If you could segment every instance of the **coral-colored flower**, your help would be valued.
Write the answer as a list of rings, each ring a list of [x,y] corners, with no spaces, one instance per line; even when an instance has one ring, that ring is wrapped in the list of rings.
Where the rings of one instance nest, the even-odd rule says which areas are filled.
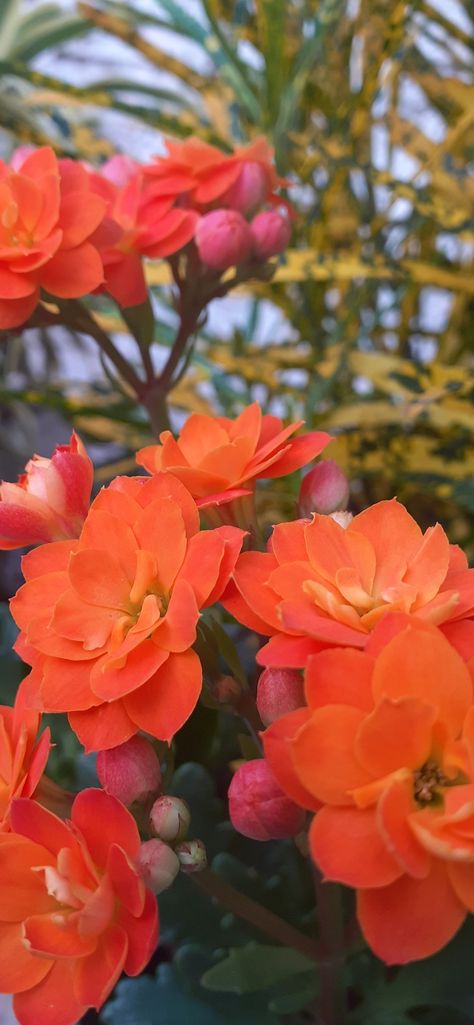
[[[326,878],[344,883],[358,890],[358,917],[366,939],[376,954],[388,963],[400,963],[430,956],[450,940],[469,911],[474,911],[474,722],[473,683],[467,665],[438,628],[415,618],[394,614],[377,626],[364,652],[341,648],[323,651],[308,661],[305,683],[308,708],[289,715],[269,728],[264,737],[266,755],[280,783],[293,800],[298,786],[300,804],[311,807],[305,795],[322,804],[310,829],[311,854]]]
[[[35,455],[27,464],[16,484],[5,482],[0,482],[0,551],[67,538],[78,537],[88,511],[93,480],[93,465],[80,438],[73,431],[69,444],[57,446],[51,458],[47,458]]]
[[[319,454],[331,439],[326,432],[313,432],[291,438],[304,421],[296,422],[285,427],[279,418],[272,416],[263,416],[259,405],[255,403],[248,407],[234,420],[228,418],[194,414],[189,417],[176,441],[168,430],[160,435],[160,444],[143,447],[137,454],[137,461],[150,472],[169,471],[183,482],[201,507],[209,506],[250,492],[258,478],[274,478],[286,475],[301,467]]]
[[[75,1025],[90,1007],[101,1008],[123,970],[132,977],[143,971],[157,944],[157,900],[147,888],[134,863],[140,849],[140,837],[134,819],[116,799],[99,790],[84,790],[74,801],[70,823],[66,823],[36,803],[23,799],[14,802],[11,815],[13,832],[0,836],[0,991],[14,994],[14,1012],[21,1025]]]
[[[424,534],[403,506],[394,500],[379,502],[353,518],[345,527],[329,516],[315,515],[311,522],[301,521],[280,524],[274,529],[267,553],[246,552],[239,559],[232,584],[225,595],[224,605],[241,622],[260,633],[271,636],[269,643],[258,653],[260,664],[287,667],[303,667],[309,655],[332,644],[364,647],[376,623],[390,610],[401,610],[437,624],[463,619],[474,614],[474,570],[468,569],[466,558],[457,546],[451,545],[440,523],[430,528]]]
[[[229,526],[199,533],[198,509],[186,488],[169,473],[151,478],[117,478],[110,487],[101,491],[91,507],[79,540],[58,542],[34,550],[22,560],[26,582],[11,603],[12,612],[22,632],[16,644],[20,654],[34,668],[24,685],[30,702],[36,708],[69,713],[69,722],[87,749],[100,750],[117,746],[140,730],[168,741],[192,713],[201,689],[202,671],[198,655],[192,650],[201,609],[217,600],[228,582],[242,544],[243,532]]]
[[[195,211],[175,207],[173,196],[156,196],[144,175],[142,167],[125,157],[115,156],[101,168],[101,173],[89,173],[90,189],[106,200],[109,237],[104,236],[100,251],[104,266],[105,280],[104,287],[121,306],[127,307],[143,303],[147,295],[147,289],[141,257],[155,259],[168,257],[179,251],[193,238],[198,216]]]
[[[9,329],[23,324],[33,312],[38,302],[41,288],[58,298],[77,298],[95,290],[103,280],[102,261],[92,239],[104,216],[105,204],[103,198],[88,193],[87,171],[70,161],[58,161],[52,149],[45,147],[28,154],[16,171],[0,161],[0,329]]]
[[[264,202],[281,202],[281,198],[274,194],[278,186],[288,184],[285,180],[278,177],[273,164],[273,151],[265,138],[259,138],[249,145],[236,148],[232,154],[226,155],[215,147],[195,137],[182,141],[167,140],[168,155],[158,157],[155,162],[146,168],[146,172],[152,181],[157,195],[179,198],[203,212],[216,206],[228,206],[246,214]]]
[[[21,689],[17,694],[14,707],[0,705],[0,833],[10,830],[10,811],[12,799],[20,797],[29,798],[33,796],[44,771],[51,746],[49,728],[38,737],[40,717],[36,712],[25,709],[23,693]]]

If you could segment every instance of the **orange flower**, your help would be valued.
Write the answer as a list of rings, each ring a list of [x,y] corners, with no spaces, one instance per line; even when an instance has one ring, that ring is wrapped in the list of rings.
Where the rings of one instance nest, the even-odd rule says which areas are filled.
[[[305,797],[322,804],[309,831],[312,857],[326,877],[358,889],[358,918],[367,941],[376,954],[387,963],[402,963],[432,955],[450,940],[469,911],[474,911],[474,724],[473,681],[464,660],[435,626],[410,617],[394,614],[378,625],[364,652],[341,648],[323,651],[309,659],[304,682],[308,707],[279,720],[264,733],[265,753],[279,781],[291,798],[299,786],[299,803],[314,808]],[[282,766],[280,755],[283,744],[287,747]]]
[[[166,140],[168,156],[159,156],[153,164],[146,168],[146,173],[153,181],[156,195],[164,196],[181,197],[190,205],[203,211],[216,206],[227,206],[238,208],[245,214],[265,202],[282,202],[275,194],[277,186],[288,184],[285,180],[278,177],[273,165],[273,151],[265,138],[259,138],[249,145],[236,148],[232,154],[226,155],[217,148],[193,136],[183,141]]]
[[[457,546],[451,545],[440,523],[430,528],[424,534],[403,506],[394,500],[381,502],[358,514],[345,528],[329,516],[315,515],[310,523],[304,520],[276,525],[266,553],[248,552],[239,558],[232,584],[224,597],[223,605],[242,623],[272,639],[258,654],[260,664],[291,668],[304,666],[309,655],[334,644],[364,647],[375,625],[389,610],[401,610],[437,624],[461,620],[474,614],[474,570],[468,569],[466,558]]]
[[[116,799],[99,790],[82,791],[74,801],[71,823],[66,823],[36,803],[26,800],[15,801],[12,810],[12,833],[0,836],[0,991],[14,994],[13,1009],[20,1025],[75,1025],[90,1007],[100,1008],[123,971],[134,977],[143,971],[157,944],[157,907],[155,897],[146,888],[134,864],[140,848],[140,838],[134,819]]]
[[[169,473],[151,478],[117,478],[110,487],[101,491],[92,506],[78,541],[57,542],[32,551],[23,560],[26,583],[11,602],[13,615],[22,630],[16,649],[34,669],[25,684],[28,700],[33,707],[69,713],[69,721],[87,750],[102,750],[120,745],[140,729],[168,741],[190,716],[201,692],[202,671],[199,658],[193,650],[200,609],[216,601],[229,580],[242,544],[243,532],[228,526],[200,533],[198,509],[186,488]]]
[[[69,445],[58,445],[50,459],[35,455],[27,464],[17,483],[0,482],[0,551],[66,538],[78,536],[88,511],[93,478],[93,465],[79,437],[73,431]]]
[[[0,329],[7,329],[21,325],[29,318],[39,301],[40,287],[58,298],[78,298],[96,289],[103,280],[103,268],[99,254],[91,238],[103,219],[105,208],[103,199],[89,193],[86,171],[71,161],[58,161],[52,149],[45,147],[28,154],[17,171],[0,161]]]
[[[263,416],[258,403],[252,403],[235,420],[192,413],[186,422],[177,441],[169,431],[162,432],[159,445],[146,446],[137,453],[137,461],[151,473],[167,470],[183,482],[197,501],[200,508],[232,500],[236,497],[251,494],[257,478],[277,478],[298,469],[319,454],[331,439],[326,432],[313,432],[291,438],[304,421],[299,421],[284,427],[281,420],[273,416]]]
[[[105,272],[104,290],[108,291],[121,306],[128,307],[144,302],[148,293],[142,263],[142,256],[154,259],[167,257],[179,251],[193,238],[198,216],[194,211],[173,207],[173,196],[163,197],[155,196],[143,174],[143,168],[124,157],[115,156],[102,167],[100,174],[94,173],[89,174],[90,187],[94,193],[98,193],[107,202],[107,215],[111,226],[110,238],[105,238],[100,250]],[[114,224],[118,230],[114,235]]]
[[[8,831],[10,827],[10,810],[12,799],[20,797],[29,798],[33,796],[44,771],[51,746],[49,729],[45,730],[38,739],[38,732],[40,724],[40,716],[35,712],[25,708],[24,698],[21,687],[17,694],[14,707],[0,705],[0,833]]]

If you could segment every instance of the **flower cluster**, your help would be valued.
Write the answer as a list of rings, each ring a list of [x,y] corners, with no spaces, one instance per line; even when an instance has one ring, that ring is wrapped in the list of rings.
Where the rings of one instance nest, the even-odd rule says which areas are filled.
[[[24,583],[10,603],[20,633],[15,648],[31,669],[21,686],[14,709],[0,709],[0,989],[13,994],[19,1025],[75,1025],[89,1007],[101,1008],[121,972],[140,973],[157,943],[156,895],[172,884],[179,871],[202,871],[207,856],[201,841],[187,838],[191,813],[181,797],[164,793],[156,740],[169,744],[196,708],[205,674],[211,697],[226,711],[262,725],[262,757],[238,763],[229,788],[229,814],[236,829],[256,841],[295,837],[303,850],[309,822],[309,853],[324,877],[357,890],[357,916],[368,945],[387,964],[427,957],[449,941],[474,905],[474,572],[439,524],[424,532],[397,500],[381,502],[353,516],[348,512],[349,482],[333,462],[318,462],[303,478],[298,503],[300,519],[275,525],[263,551],[253,498],[259,479],[281,477],[307,466],[332,439],[324,432],[299,433],[300,421],[286,426],[253,403],[235,419],[191,415],[177,438],[167,431],[136,455],[150,476],[117,477],[91,501],[92,463],[76,434],[49,459],[34,457],[17,485],[1,484],[0,533],[3,548],[36,545],[23,559]],[[142,180],[163,208],[180,187],[181,212],[204,211],[231,197],[247,213],[258,202],[274,203],[276,181],[255,152],[252,171],[240,153],[216,162],[206,148],[192,160],[192,142],[178,146]],[[63,713],[86,750],[98,752],[97,771],[103,790],[87,790],[70,800],[66,823],[53,814],[43,773],[50,746],[48,730],[38,738],[41,712]],[[201,614],[219,602],[242,625],[267,640],[256,655],[262,671],[254,695],[222,672],[222,626]],[[131,217],[135,169],[116,161],[103,177],[122,190]],[[116,286],[120,276],[118,258],[109,265]],[[114,199],[100,192],[112,220]]]
[[[63,300],[77,299],[93,292],[107,291],[122,308],[141,304],[147,296],[143,259],[171,259],[188,250],[192,256],[193,274],[217,282],[221,272],[232,266],[253,268],[286,249],[291,231],[289,209],[276,190],[287,183],[277,177],[273,165],[273,153],[263,138],[228,155],[194,138],[182,143],[168,142],[168,153],[146,166],[118,154],[98,170],[70,159],[58,159],[51,148],[20,147],[9,164],[0,161],[0,330],[8,330],[24,324],[34,312],[41,297]]]

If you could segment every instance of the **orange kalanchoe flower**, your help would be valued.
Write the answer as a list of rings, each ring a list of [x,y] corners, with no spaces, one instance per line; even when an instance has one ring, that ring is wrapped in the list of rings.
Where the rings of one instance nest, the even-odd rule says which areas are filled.
[[[364,652],[341,648],[323,651],[309,660],[305,680],[307,707],[280,719],[264,733],[265,753],[278,780],[290,796],[309,809],[318,810],[309,833],[312,857],[327,879],[344,883],[358,890],[358,918],[366,940],[377,955],[388,963],[402,963],[430,956],[446,944],[461,925],[468,911],[474,911],[474,714],[472,678],[464,661],[436,626],[398,614],[388,616],[375,630]]]
[[[141,729],[162,740],[169,740],[190,716],[201,692],[202,670],[198,655],[192,650],[201,609],[217,600],[228,582],[242,544],[243,532],[230,526],[200,533],[198,509],[184,486],[169,473],[151,478],[117,478],[110,487],[101,491],[91,507],[78,541],[65,541],[43,546],[28,554],[22,562],[26,581],[11,603],[12,613],[21,630],[16,649],[34,669],[24,685],[28,701],[35,708],[69,713],[69,722],[88,751],[118,746]]]
[[[146,887],[134,863],[140,848],[140,837],[133,817],[116,799],[99,790],[82,791],[74,801],[71,823],[66,823],[34,802],[22,799],[14,802],[12,809],[12,833],[0,835],[0,992],[14,994],[13,1010],[20,1025],[76,1025],[89,1008],[101,1008],[123,970],[132,977],[142,973],[156,946],[158,927],[156,899]]]
[[[126,157],[116,155],[101,168],[101,173],[89,173],[90,187],[93,193],[98,193],[107,202],[107,217],[118,229],[115,239],[113,230],[100,248],[105,274],[104,290],[109,292],[122,307],[130,307],[144,302],[148,293],[141,257],[153,259],[165,258],[178,252],[193,238],[198,218],[197,212],[175,207],[173,196],[157,197],[144,176],[143,168]]]
[[[106,205],[101,197],[88,193],[87,171],[69,161],[58,161],[52,149],[45,147],[28,154],[15,171],[0,160],[0,330],[16,327],[25,322],[33,312],[39,300],[40,288],[58,298],[78,298],[96,289],[104,279],[101,257],[91,239],[103,218]]]
[[[288,184],[286,180],[278,177],[273,164],[273,151],[264,137],[259,138],[249,145],[236,148],[232,154],[225,154],[217,148],[194,137],[182,141],[166,140],[168,155],[157,157],[156,161],[146,168],[146,172],[153,184],[157,195],[180,198],[201,211],[217,206],[236,208],[245,214],[266,202],[281,202],[281,198],[275,195],[275,190],[280,186]]]
[[[257,478],[277,478],[297,470],[321,453],[332,438],[325,432],[312,432],[291,438],[304,422],[299,421],[285,427],[279,418],[263,414],[258,404],[253,402],[235,420],[201,414],[191,414],[176,441],[169,430],[161,433],[159,445],[146,446],[137,453],[137,461],[151,473],[168,471],[181,480],[194,497],[201,508],[251,494]]]
[[[69,444],[57,446],[51,458],[47,458],[35,455],[26,465],[25,470],[16,483],[0,482],[0,551],[78,536],[88,511],[93,480],[93,465],[80,438],[73,431]]]
[[[44,771],[51,747],[49,728],[38,737],[40,722],[39,714],[25,708],[23,692],[20,688],[17,694],[14,707],[0,705],[0,833],[8,831],[10,827],[10,810],[12,799],[21,797],[32,798]]]
[[[345,527],[330,516],[315,515],[311,522],[304,520],[276,525],[266,553],[248,552],[240,557],[231,586],[224,597],[223,605],[242,623],[271,639],[259,653],[257,660],[262,664],[289,668],[305,666],[308,656],[332,644],[364,647],[375,625],[389,610],[400,610],[439,625],[474,615],[474,571],[468,568],[466,557],[458,547],[450,544],[441,524],[429,528],[424,534],[403,506],[393,499],[378,503],[357,515]]]

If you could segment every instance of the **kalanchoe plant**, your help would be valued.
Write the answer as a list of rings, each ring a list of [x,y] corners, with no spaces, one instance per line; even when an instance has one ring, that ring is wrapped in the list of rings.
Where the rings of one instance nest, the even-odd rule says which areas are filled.
[[[474,572],[438,523],[424,532],[396,499],[375,503],[354,516],[347,510],[349,483],[333,461],[310,464],[332,440],[324,431],[306,433],[251,404],[235,418],[191,414],[177,437],[169,428],[165,400],[181,371],[206,305],[239,282],[269,271],[265,261],[288,243],[291,213],[281,198],[270,152],[263,140],[229,155],[190,139],[144,168],[117,156],[99,171],[57,158],[49,149],[17,154],[10,167],[1,167],[4,208],[0,262],[0,324],[5,331],[59,323],[90,334],[148,412],[157,439],[137,452],[138,476],[117,476],[91,500],[92,464],[76,433],[48,459],[33,457],[18,483],[0,487],[0,548],[34,546],[22,560],[24,582],[10,604],[19,633],[14,647],[29,668],[12,709],[1,706],[0,732],[0,992],[11,994],[18,1025],[76,1025],[89,1008],[102,1008],[120,976],[144,973],[159,943],[156,895],[164,907],[184,885],[186,897],[174,905],[174,930],[165,934],[169,952],[191,907],[198,906],[200,934],[219,905],[266,940],[264,968],[304,977],[301,994],[281,993],[281,1014],[300,1013],[321,1025],[343,1025],[358,1002],[351,984],[362,948],[390,966],[425,959],[448,945],[474,906]],[[222,804],[207,790],[196,823],[180,758],[182,736],[204,733],[210,764],[216,765],[215,733],[208,722],[223,724],[225,763],[217,774],[234,828],[259,850],[277,839],[289,863],[297,858],[297,877],[314,875],[313,913],[294,923],[300,885],[287,886],[287,918],[247,894],[229,848],[230,825],[216,824]],[[131,311],[147,301],[143,258],[169,260],[181,325],[161,374]],[[67,715],[71,740],[95,755],[100,788],[88,786],[74,797],[44,774],[50,748],[49,727],[41,732],[42,713]],[[81,299],[91,292],[108,293],[135,327],[143,369],[130,365]],[[304,471],[297,519],[269,526],[260,519],[259,483]],[[212,965],[193,947],[187,954],[211,991],[225,980],[230,993],[246,972],[255,988],[254,946]],[[357,893],[355,912],[339,887]],[[275,1000],[262,1021],[275,1025]],[[190,770],[204,788],[199,765]]]

